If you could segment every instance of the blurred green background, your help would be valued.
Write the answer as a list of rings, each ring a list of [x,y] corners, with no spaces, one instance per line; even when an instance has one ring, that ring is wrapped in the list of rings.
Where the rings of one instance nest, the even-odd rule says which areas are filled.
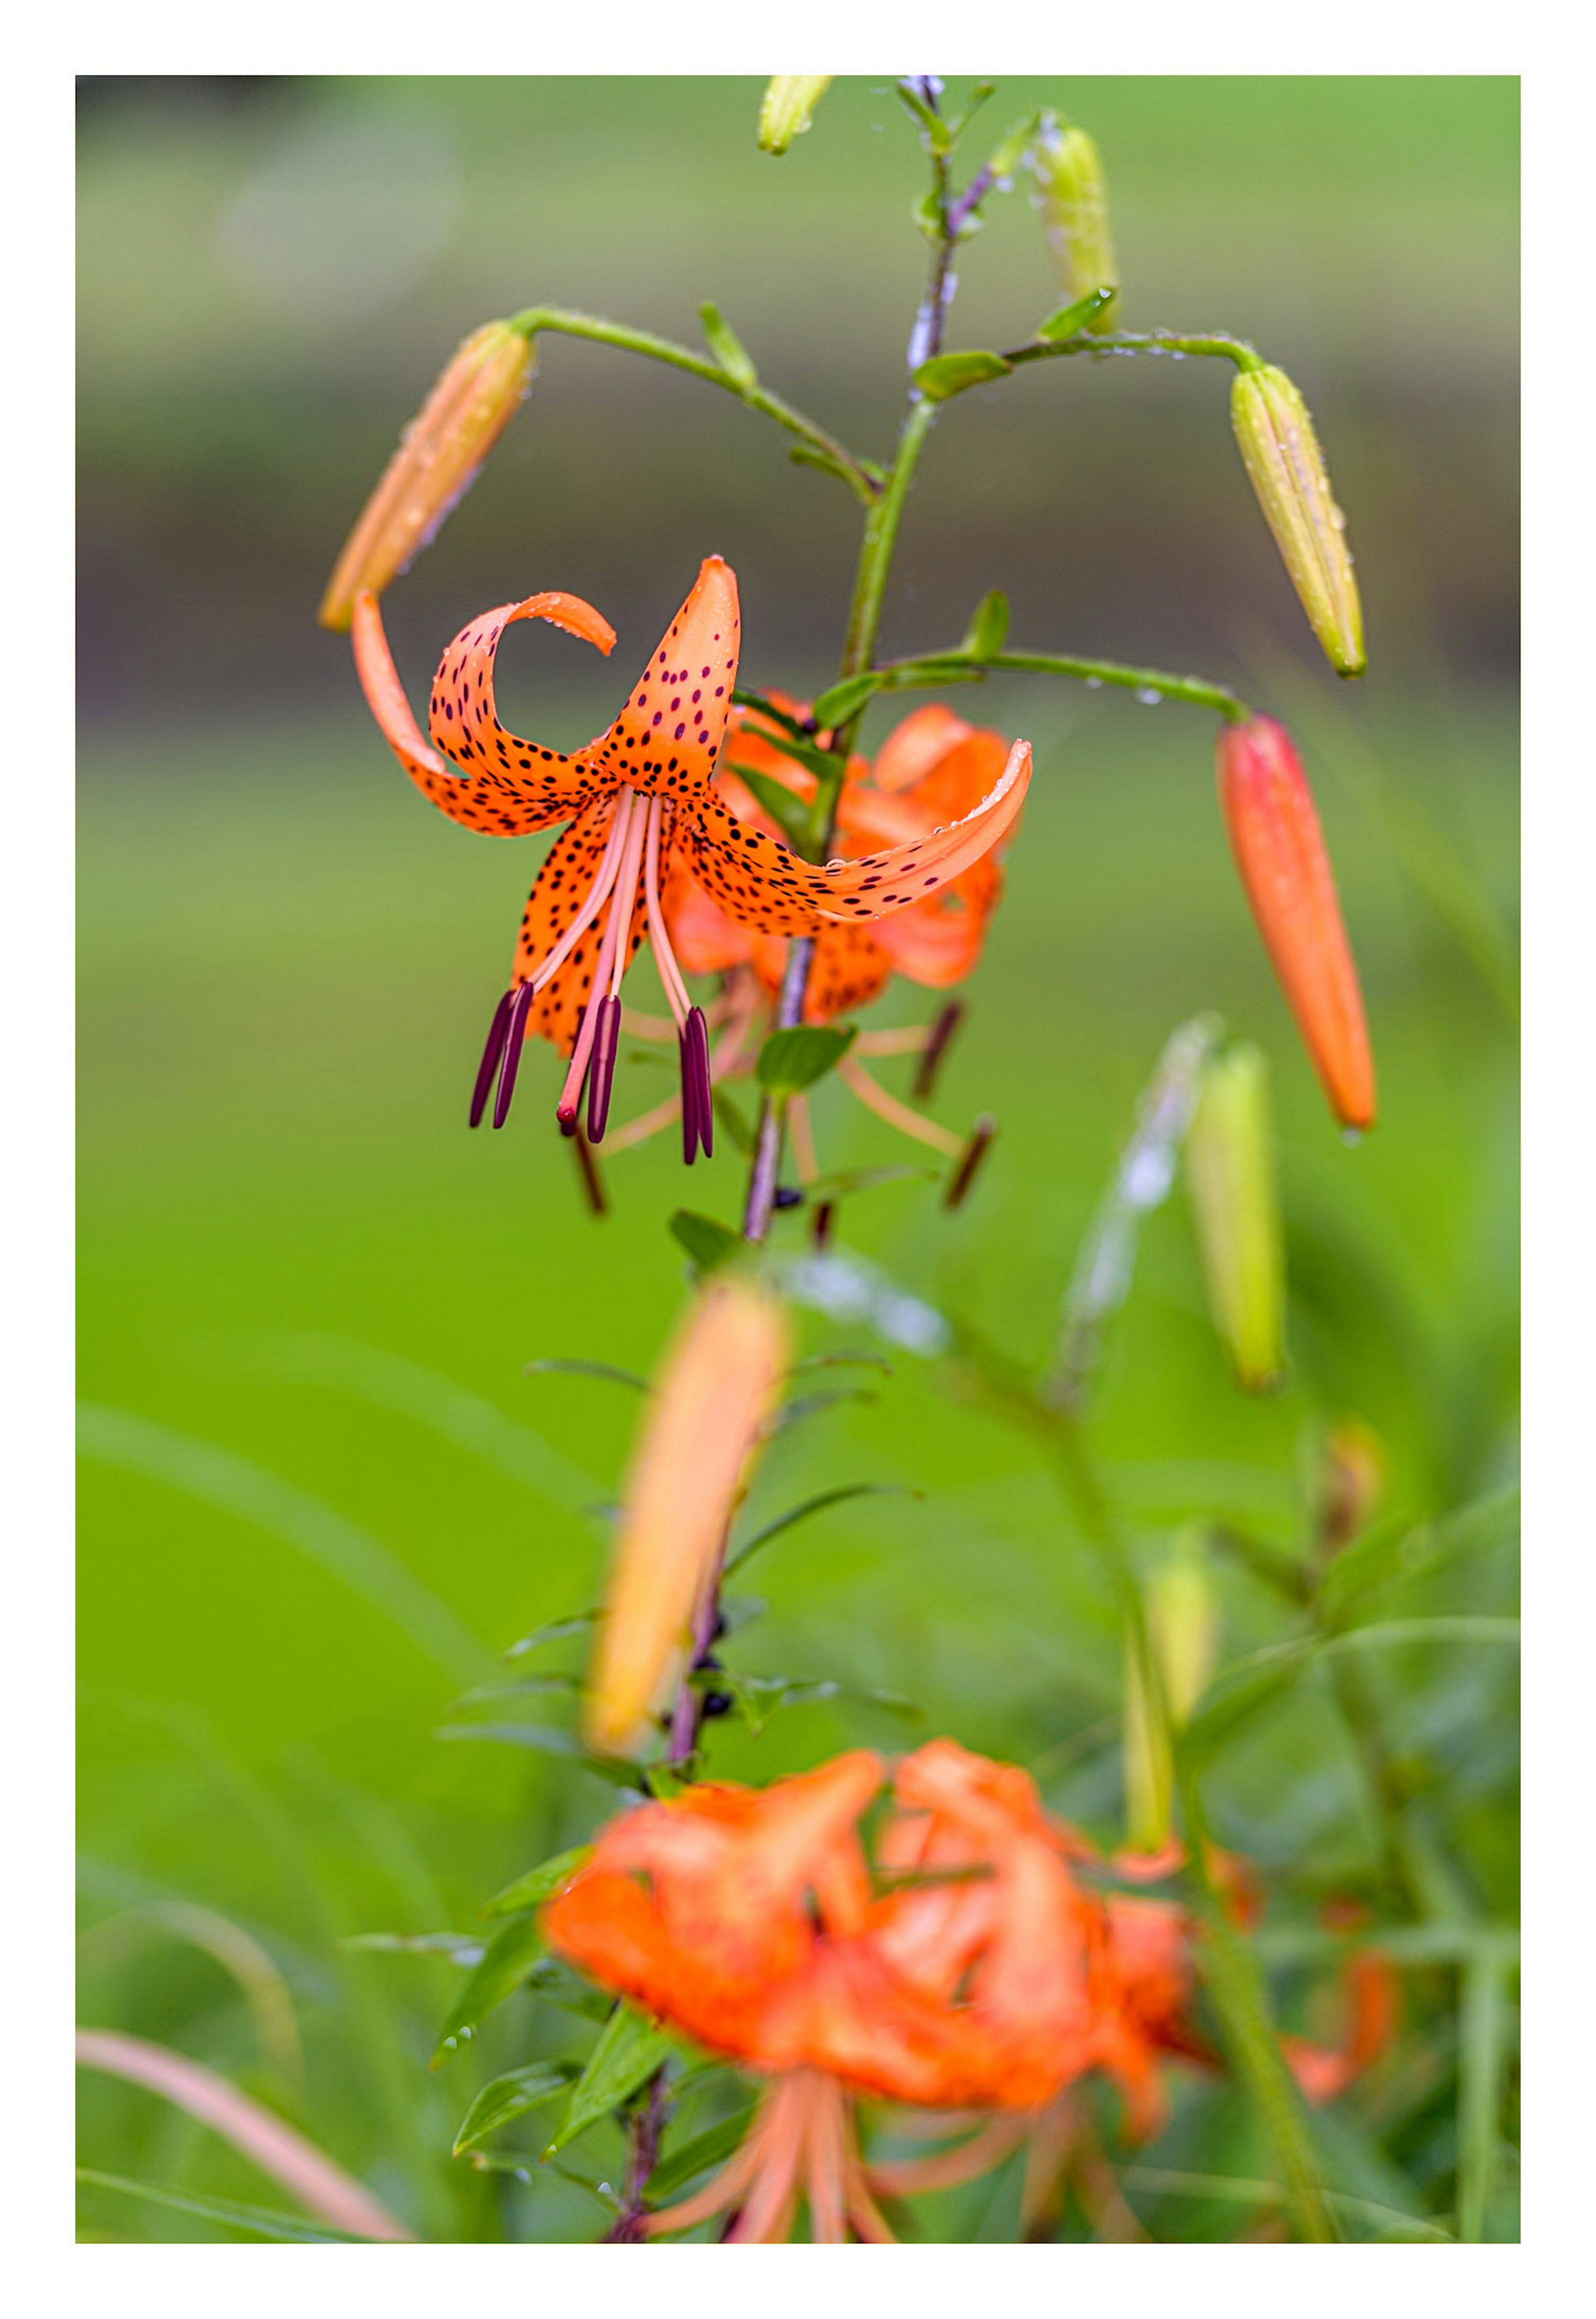
[[[82,1378],[86,1401],[80,1584],[86,2018],[184,2045],[293,2114],[428,2235],[590,2236],[603,2219],[556,2179],[525,2191],[447,2157],[471,2086],[540,2035],[515,2008],[437,2079],[424,2068],[455,1969],[436,1957],[360,1955],[346,1936],[471,1926],[481,1899],[609,1807],[589,1776],[509,1749],[438,1743],[452,1700],[538,1621],[591,1601],[636,1412],[626,1391],[569,1376],[526,1376],[529,1360],[582,1355],[647,1370],[682,1299],[683,1269],[662,1220],[681,1201],[733,1218],[736,1155],[684,1178],[665,1139],[610,1167],[614,1214],[589,1219],[554,1132],[555,1063],[531,1051],[509,1130],[468,1136],[464,1107],[538,845],[500,848],[444,821],[410,790],[363,713],[346,646],[312,613],[331,559],[405,420],[464,331],[531,302],[564,302],[695,340],[694,309],[714,297],[763,375],[860,450],[883,452],[900,402],[923,248],[916,139],[884,83],[843,80],[783,159],[754,149],[759,84],[734,78],[81,81]],[[1295,1301],[1293,1391],[1265,1404],[1231,1389],[1207,1319],[1183,1194],[1150,1221],[1132,1300],[1109,1340],[1097,1435],[1140,1538],[1229,1513],[1287,1544],[1299,1533],[1316,1428],[1354,1412],[1386,1446],[1393,1513],[1418,1519],[1509,1480],[1516,1468],[1516,83],[1500,78],[1157,79],[1006,84],[991,121],[1045,101],[1097,136],[1114,191],[1127,324],[1225,328],[1253,339],[1302,383],[1320,423],[1365,589],[1371,673],[1339,687],[1318,659],[1236,458],[1225,409],[1228,368],[1123,361],[1042,365],[966,397],[942,421],[911,503],[884,630],[888,652],[949,641],[1000,584],[1014,601],[1014,643],[1196,668],[1292,725],[1317,786],[1369,1007],[1381,1078],[1379,1132],[1355,1151],[1334,1135],[1233,880],[1213,795],[1211,720],[1036,680],[956,697],[1038,753],[1023,834],[937,1113],[960,1129],[982,1108],[1002,1123],[978,1194],[951,1220],[923,1185],[878,1189],[846,1214],[851,1245],[1039,1363],[1057,1333],[1059,1295],[1170,1028],[1206,1007],[1265,1044],[1276,1069]],[[518,629],[501,667],[508,721],[571,745],[601,726],[700,560],[723,553],[744,608],[744,681],[813,688],[834,671],[856,527],[851,497],[728,399],[624,354],[546,339],[532,397],[480,483],[388,602],[390,632],[418,699],[440,644],[482,607],[542,587],[590,597],[620,632],[613,668],[564,638]],[[754,1511],[866,1477],[914,1483],[924,1498],[861,1500],[773,1546],[758,1583],[771,1615],[737,1645],[741,1665],[885,1684],[969,1745],[1034,1764],[1052,1802],[1112,1838],[1117,1648],[1106,1600],[1034,1450],[903,1352],[872,1406],[848,1403],[784,1437],[763,1466]],[[1510,1745],[1501,1669],[1483,1654],[1422,1662],[1391,1701],[1470,1863],[1474,1904],[1511,1907]],[[1308,1704],[1229,1775],[1222,1835],[1310,1882],[1352,1872],[1367,1846],[1346,1748]],[[85,2079],[84,2159],[90,2166],[257,2198],[258,2179],[190,2125],[108,2080]],[[1056,302],[1039,225],[1022,193],[963,253],[952,344],[1013,343]],[[303,2025],[305,2073],[261,2057],[248,2007],[215,1963],[161,1930],[158,1903],[198,1901],[247,1927],[275,1960]],[[713,1762],[765,1778],[855,1739],[896,1744],[881,1714],[846,1703],[792,1710],[755,1739],[717,1728]],[[826,1165],[912,1157],[834,1084],[816,1103]],[[86,2225],[111,2235],[212,2235],[210,2225],[104,2193]],[[1227,1579],[1227,1648],[1270,1631],[1257,1594]],[[618,1115],[663,1090],[639,1065],[622,1071]],[[880,1021],[919,1019],[924,995],[899,988]]]

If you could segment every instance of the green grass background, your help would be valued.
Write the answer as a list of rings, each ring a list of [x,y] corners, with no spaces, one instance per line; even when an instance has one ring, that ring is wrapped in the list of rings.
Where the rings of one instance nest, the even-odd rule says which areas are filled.
[[[86,591],[82,795],[81,1388],[92,1419],[79,1504],[83,1918],[89,1926],[174,1897],[246,1924],[293,1990],[306,2072],[264,2062],[237,1989],[210,1960],[138,1917],[90,1945],[83,2017],[166,2039],[225,2070],[294,2116],[428,2235],[591,2235],[603,2215],[590,2193],[452,2167],[446,2155],[473,2085],[557,2034],[521,1999],[435,2077],[424,2067],[455,1969],[434,1957],[368,1956],[338,1946],[365,1930],[468,1929],[487,1894],[544,1853],[580,1839],[611,1802],[587,1774],[488,1746],[440,1743],[452,1699],[539,1621],[591,1601],[636,1408],[626,1391],[525,1364],[560,1355],[654,1363],[684,1295],[664,1225],[684,1199],[732,1221],[739,1169],[725,1143],[684,1179],[665,1138],[608,1170],[614,1213],[594,1223],[550,1121],[555,1064],[530,1053],[505,1133],[466,1133],[463,1106],[484,1023],[540,845],[493,846],[443,821],[400,778],[355,699],[340,651],[308,625],[345,520],[443,350],[480,315],[538,296],[585,304],[690,337],[691,302],[715,294],[773,381],[878,446],[915,291],[914,142],[872,83],[839,87],[811,136],[781,165],[755,157],[743,82],[89,85],[83,154]],[[893,1186],[847,1212],[848,1243],[1038,1364],[1138,1093],[1173,1024],[1203,1008],[1258,1040],[1274,1067],[1294,1291],[1292,1391],[1263,1404],[1231,1387],[1207,1317],[1178,1187],[1144,1233],[1132,1300],[1110,1334],[1094,1419],[1140,1544],[1194,1515],[1299,1538],[1315,1429],[1357,1414],[1390,1461],[1389,1510],[1419,1520],[1510,1481],[1516,1470],[1516,859],[1511,632],[1513,85],[1502,81],[1088,82],[1005,91],[994,119],[1042,95],[1100,135],[1113,173],[1136,319],[1218,324],[1253,335],[1323,394],[1331,456],[1371,601],[1373,673],[1355,693],[1317,666],[1227,438],[1217,381],[1125,364],[948,417],[927,465],[889,620],[892,646],[942,637],[1015,551],[1016,635],[1128,658],[1206,653],[1205,666],[1285,717],[1303,742],[1360,960],[1381,1077],[1379,1129],[1356,1150],[1335,1132],[1263,961],[1226,856],[1213,791],[1211,720],[1176,706],[996,684],[957,703],[1033,739],[1038,773],[938,1115],[1002,1123],[968,1208],[944,1216],[928,1187]],[[1118,1823],[1112,1609],[1032,1447],[893,1351],[876,1399],[820,1416],[767,1459],[753,1512],[869,1478],[914,1484],[921,1497],[861,1500],[773,1545],[757,1578],[770,1609],[735,1646],[739,1663],[908,1693],[926,1729],[1037,1766],[1050,1800],[1111,1840]],[[801,685],[828,667],[846,576],[848,503],[742,414],[618,356],[558,348],[496,467],[393,600],[401,655],[418,683],[437,643],[480,605],[536,584],[583,589],[618,618],[612,672],[555,637],[530,640],[506,674],[510,713],[570,743],[610,713],[710,547],[738,566],[748,633],[744,678]],[[220,226],[275,152],[374,121],[433,140],[454,170],[453,223],[430,260],[360,324],[271,304]],[[1418,1652],[1378,1670],[1469,1909],[1511,1911],[1513,1719],[1501,1653]],[[1220,1831],[1275,1881],[1287,1914],[1367,1867],[1370,1834],[1344,1736],[1316,1693],[1227,1764]],[[1339,2179],[1411,2214],[1446,2207],[1455,2165],[1451,1991],[1422,1990],[1404,2064],[1430,2091],[1333,2124]],[[148,2097],[86,2077],[84,2163],[246,2200],[258,2178]],[[956,340],[1025,329],[1048,301],[1033,221],[1017,201],[967,255]],[[755,1738],[717,1727],[712,1763],[757,1780],[902,1728],[865,1703],[791,1709]],[[1243,2176],[1269,2170],[1234,2098],[1187,2098],[1150,2163]],[[912,1157],[834,1085],[816,1102],[825,1161]],[[214,2226],[104,2192],[84,2194],[91,2234],[224,2236]],[[1010,2176],[933,2206],[925,2227],[1003,2235]],[[1223,1578],[1228,1655],[1268,1639],[1278,1616],[1238,1576]],[[1159,2235],[1228,2234],[1234,2207],[1144,2198]],[[1511,1593],[1500,1556],[1439,1605],[1497,1608]],[[657,1100],[657,1075],[624,1065],[618,1112]],[[917,1019],[922,995],[900,990],[878,1019]],[[811,1319],[809,1349],[860,1340]]]

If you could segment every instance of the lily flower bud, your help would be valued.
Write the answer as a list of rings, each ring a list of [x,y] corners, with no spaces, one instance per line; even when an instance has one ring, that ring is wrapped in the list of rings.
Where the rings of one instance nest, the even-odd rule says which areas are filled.
[[[1186,1148],[1187,1180],[1211,1313],[1242,1389],[1258,1394],[1276,1389],[1284,1380],[1285,1257],[1265,1056],[1256,1045],[1243,1043],[1211,1060],[1204,1072]]]
[[[1298,389],[1282,369],[1263,365],[1236,373],[1231,392],[1232,423],[1244,464],[1309,622],[1331,664],[1343,678],[1362,675],[1366,666],[1361,606],[1345,534],[1345,519],[1334,498],[1309,411]]]
[[[1051,113],[1045,114],[1032,153],[1047,238],[1064,294],[1074,298],[1098,289],[1119,289],[1120,277],[1111,234],[1105,180],[1096,141],[1081,129],[1062,126]],[[1084,327],[1099,332],[1111,327],[1112,309],[1106,306]]]
[[[775,155],[785,153],[796,137],[809,131],[815,112],[834,76],[787,76],[772,77],[768,83],[761,105],[758,131],[758,149]]]
[[[1155,1666],[1150,1683],[1136,1636],[1127,1633],[1123,1668],[1123,1725],[1125,1847],[1132,1854],[1160,1854],[1173,1836],[1174,1762],[1168,1704],[1164,1693],[1161,1665]],[[1150,1607],[1148,1641],[1157,1658]]]
[[[379,594],[428,543],[474,478],[487,455],[527,394],[535,366],[534,340],[508,321],[491,321],[463,341],[402,439],[347,538],[320,608],[319,624],[338,632],[350,628],[356,595],[366,589]]]
[[[1312,793],[1290,738],[1280,724],[1264,716],[1222,728],[1217,748],[1220,799],[1237,865],[1258,926],[1311,1058],[1339,1123],[1352,1131],[1372,1127],[1375,1115],[1375,1080],[1361,995]]]
[[[1324,1442],[1317,1484],[1316,1533],[1320,1551],[1328,1560],[1353,1542],[1368,1527],[1384,1494],[1387,1475],[1387,1458],[1379,1436],[1358,1418],[1346,1416],[1333,1426]]]
[[[771,1412],[789,1351],[783,1310],[769,1292],[748,1280],[728,1276],[714,1282],[699,1298],[657,1381],[626,1494],[584,1710],[587,1744],[602,1755],[638,1756],[648,1741],[655,1717],[668,1707],[686,1666],[691,1631],[717,1582],[728,1524],[742,1493],[745,1469]]]
[[[1152,1644],[1159,1660],[1170,1725],[1178,1731],[1188,1723],[1206,1689],[1217,1661],[1220,1641],[1219,1608],[1207,1554],[1205,1535],[1200,1525],[1189,1525],[1177,1534],[1168,1558],[1150,1576],[1147,1586],[1148,1616]]]

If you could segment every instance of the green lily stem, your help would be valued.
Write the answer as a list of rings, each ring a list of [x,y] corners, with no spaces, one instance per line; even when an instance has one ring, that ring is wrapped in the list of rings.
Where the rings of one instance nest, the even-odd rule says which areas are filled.
[[[684,371],[730,393],[802,440],[825,464],[841,473],[864,505],[873,506],[884,488],[879,473],[830,434],[760,383],[739,381],[709,356],[646,331],[570,310],[533,306],[510,318],[510,326],[532,337],[546,331],[590,340],[630,351]]]
[[[1036,339],[1004,352],[1003,359],[1014,367],[1035,362],[1086,354],[1151,355],[1226,358],[1242,372],[1267,367],[1264,358],[1247,342],[1225,333],[1190,334],[1167,330],[1145,332],[1105,331],[1101,333],[1085,332],[1057,341]]]
[[[931,652],[888,663],[882,691],[938,687],[954,678],[979,681],[990,670],[1042,672],[1061,675],[1093,685],[1107,685],[1212,708],[1230,722],[1245,722],[1253,713],[1246,703],[1226,689],[1204,679],[1078,656],[1046,654],[999,652],[974,659],[952,647],[945,654]]]
[[[1298,2236],[1313,2242],[1333,2242],[1339,2238],[1322,2186],[1301,2098],[1285,2062],[1269,2016],[1267,1989],[1254,1952],[1231,1922],[1209,1865],[1209,1839],[1195,1777],[1185,1768],[1178,1773],[1191,1872],[1204,1927],[1202,1962],[1205,1983],[1238,2075],[1248,2089],[1269,2134],[1294,2213]]]

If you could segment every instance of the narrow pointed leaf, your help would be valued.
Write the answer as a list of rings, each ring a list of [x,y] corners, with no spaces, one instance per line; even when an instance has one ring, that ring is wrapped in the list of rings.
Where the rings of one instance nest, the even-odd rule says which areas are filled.
[[[1002,650],[1007,636],[1010,617],[1007,599],[1002,591],[994,590],[985,595],[976,608],[961,645],[961,650],[976,661],[983,660]]]
[[[806,1200],[811,1205],[836,1201],[893,1182],[908,1180],[936,1181],[942,1172],[938,1169],[905,1164],[889,1164],[836,1171],[818,1178],[806,1187]]]
[[[84,2168],[75,2170],[77,2182],[100,2189],[110,2190],[222,2225],[265,2240],[294,2243],[361,2243],[349,2235],[317,2226],[293,2215],[245,2203],[204,2197]]]
[[[744,1245],[740,1236],[720,1222],[693,1210],[679,1209],[668,1219],[668,1228],[701,1274],[714,1271],[738,1254]]]
[[[669,2035],[654,2022],[622,2004],[613,2011],[569,2098],[543,2155],[551,2158],[637,2090],[662,2063],[672,2049]]]
[[[1114,302],[1118,293],[1114,288],[1105,287],[1096,288],[1050,314],[1037,329],[1036,338],[1050,343],[1057,343],[1075,337],[1088,329]]]
[[[799,1025],[774,1032],[762,1048],[756,1066],[758,1082],[771,1096],[788,1096],[808,1088],[831,1070],[847,1051],[856,1034],[856,1026]]]
[[[753,1149],[753,1136],[750,1126],[734,1098],[721,1087],[712,1088],[712,1102],[716,1119],[724,1126],[735,1147],[743,1156],[751,1156]]]
[[[835,1487],[807,1499],[760,1529],[727,1558],[722,1577],[728,1577],[744,1566],[760,1548],[782,1533],[830,1507],[865,1496],[889,1494],[923,1495],[906,1485],[880,1483],[862,1483]]]
[[[591,1856],[592,1846],[583,1845],[548,1858],[515,1880],[486,1904],[482,1912],[487,1916],[497,1916],[536,1908],[549,1899],[580,1871]]]
[[[538,1627],[509,1647],[504,1654],[505,1658],[514,1661],[548,1644],[583,1633],[593,1624],[600,1614],[595,1609]]]
[[[649,1390],[648,1380],[636,1373],[610,1364],[584,1358],[554,1357],[537,1359],[523,1366],[524,1375],[565,1374],[623,1385],[645,1393]]]
[[[460,2127],[453,2145],[453,2154],[457,2157],[483,2142],[490,2134],[538,2107],[566,2093],[576,2067],[572,2062],[540,2062],[496,2079],[478,2093]]]
[[[530,1915],[512,1918],[495,1935],[446,2019],[431,2059],[431,2067],[437,2068],[473,2035],[482,2020],[517,1990],[543,1955],[546,1946],[537,1917]]]
[[[744,2140],[754,2114],[754,2105],[749,2105],[714,2125],[663,2157],[651,2175],[647,2185],[648,2198],[656,2206],[663,2203],[698,2177],[728,2160]]]
[[[758,384],[755,366],[736,335],[725,321],[713,303],[707,302],[699,309],[706,343],[720,369],[742,389],[750,390]]]
[[[589,1753],[573,1733],[556,1728],[485,1720],[437,1728],[433,1736],[440,1741],[483,1741],[522,1747],[530,1751],[575,1762],[597,1776],[618,1786],[632,1787],[636,1777],[631,1768]]]
[[[821,694],[813,704],[813,714],[821,727],[834,727],[846,722],[861,708],[880,687],[883,681],[882,672],[870,671],[843,679]]]
[[[730,769],[747,788],[757,802],[779,826],[790,844],[800,845],[807,836],[810,816],[808,805],[773,776],[742,763],[733,762]]]
[[[1492,1493],[1434,1521],[1394,1534],[1389,1528],[1369,1532],[1344,1550],[1330,1566],[1320,1593],[1326,1618],[1336,1622],[1362,1599],[1382,1589],[1429,1575],[1454,1561],[1518,1542],[1521,1503],[1517,1487]]]
[[[922,363],[913,374],[913,383],[928,401],[940,402],[980,384],[1008,374],[1014,366],[1001,355],[992,350],[970,349],[935,356]]]

